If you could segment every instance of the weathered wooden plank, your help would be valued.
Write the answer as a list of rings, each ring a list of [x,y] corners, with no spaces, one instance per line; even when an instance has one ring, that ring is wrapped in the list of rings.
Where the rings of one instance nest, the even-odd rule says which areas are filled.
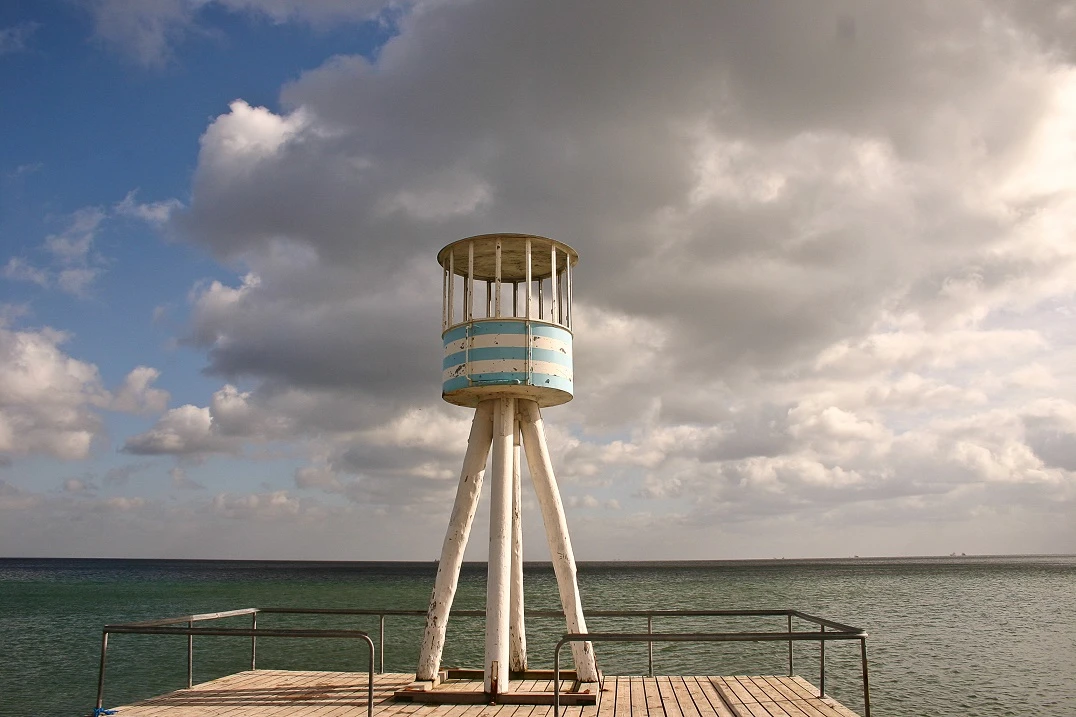
[[[640,678],[643,685],[643,692],[645,697],[647,714],[651,717],[672,717],[666,715],[662,701],[655,678],[645,678]]]
[[[693,676],[686,676],[681,678],[684,683],[684,689],[688,700],[693,706],[698,717],[709,717],[709,715],[718,713],[717,708],[711,705],[698,683],[697,679]],[[686,712],[686,706],[683,699],[681,703],[682,709]]]
[[[786,684],[812,699],[818,700],[818,688],[800,676],[789,678]],[[835,712],[841,717],[860,717],[856,713],[838,701],[828,696],[821,699],[822,703]]]
[[[350,714],[354,714],[356,709],[364,709],[367,701],[366,679],[357,680],[354,676],[338,673],[322,672],[316,674],[318,678],[307,686],[320,685],[329,688],[317,700],[317,704],[306,711],[310,717],[346,717]],[[378,695],[385,693],[385,682],[379,687],[377,678],[375,675],[375,706],[378,701]],[[306,713],[302,717],[308,717]]]
[[[771,717],[789,717],[783,707],[775,703],[763,692],[756,688],[750,677],[742,676],[724,678],[724,683],[730,687],[748,709],[755,715]]]
[[[629,678],[630,682],[630,708],[632,717],[648,717],[649,714],[644,689],[643,678],[634,676]]]
[[[710,682],[738,717],[773,717],[767,709],[761,705],[739,681],[738,677],[711,677]]]
[[[830,717],[831,713],[827,710],[820,707],[815,703],[819,700],[815,697],[806,697],[785,683],[790,678],[773,676],[753,677],[756,682],[762,681],[766,683],[773,694],[779,695],[781,699],[796,706],[806,717]]]
[[[800,700],[790,700],[778,689],[764,678],[758,676],[740,677],[740,684],[772,714],[778,717],[822,717],[816,714],[816,708],[806,701]]]
[[[584,708],[583,717],[614,717],[615,713],[616,677],[606,677],[601,684],[598,694],[599,701],[597,705],[589,711]]]
[[[779,695],[780,702],[787,712],[796,716],[803,715],[807,717],[859,717],[856,713],[829,697],[819,698],[817,688],[799,677],[764,676],[751,678],[758,685],[765,684],[771,695]]]
[[[659,694],[662,709],[667,717],[685,717],[679,704],[671,678],[667,676],[661,676],[653,678]]]
[[[700,711],[690,690],[690,686],[685,678],[681,676],[670,677],[670,686],[677,701],[681,714],[685,717],[709,717],[709,712],[705,716]]]
[[[737,717],[736,713],[720,694],[708,677],[700,676],[695,678],[696,685],[703,696],[711,706],[715,713],[720,717]],[[697,702],[701,710],[703,707],[702,702]]]
[[[616,682],[615,678],[606,677],[599,687],[598,696],[598,704],[592,707],[584,707],[582,713],[582,717],[614,717],[615,709],[615,689]]]
[[[631,698],[631,681],[629,677],[616,677],[616,692],[614,712],[614,717],[632,717]]]

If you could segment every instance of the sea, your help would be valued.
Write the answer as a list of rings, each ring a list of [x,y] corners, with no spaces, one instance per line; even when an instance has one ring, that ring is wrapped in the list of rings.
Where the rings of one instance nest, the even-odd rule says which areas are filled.
[[[1076,556],[1044,555],[681,562],[583,562],[578,567],[584,610],[701,609],[796,609],[866,630],[872,712],[878,717],[998,717],[1006,715],[1076,717]],[[95,702],[102,625],[248,607],[426,609],[437,565],[430,563],[378,563],[0,558],[0,717],[75,717],[91,713]],[[186,686],[186,637],[123,635],[110,637],[105,707],[120,705]],[[786,674],[787,642],[710,644],[666,643],[653,646],[656,674]],[[365,671],[369,660],[362,644],[350,640],[259,638],[259,668]],[[248,638],[198,637],[194,648],[194,680],[199,683],[250,667]],[[826,691],[862,715],[859,642],[829,642],[826,651]],[[391,672],[414,672],[424,618],[403,616],[386,618],[385,670]],[[443,665],[481,667],[483,620],[461,616],[451,618]],[[683,632],[785,629],[784,618],[669,618],[656,619],[654,631]],[[600,668],[608,674],[647,674],[647,645],[596,644]],[[530,666],[550,667],[563,621],[532,617],[526,625]],[[550,564],[525,565],[525,592],[528,609],[558,610],[557,583]],[[258,627],[334,627],[377,631],[377,618],[261,615]],[[485,603],[485,564],[466,564],[454,606],[479,610]],[[819,662],[817,642],[795,645],[795,671],[817,685]],[[645,619],[592,618],[587,623],[591,631],[646,631]],[[220,626],[249,627],[247,617],[219,622]]]

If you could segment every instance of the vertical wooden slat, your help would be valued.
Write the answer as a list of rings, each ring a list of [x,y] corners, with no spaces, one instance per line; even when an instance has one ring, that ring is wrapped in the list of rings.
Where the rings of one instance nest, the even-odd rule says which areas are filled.
[[[495,310],[494,314],[496,318],[500,318],[502,314],[502,242],[498,239],[495,245]]]

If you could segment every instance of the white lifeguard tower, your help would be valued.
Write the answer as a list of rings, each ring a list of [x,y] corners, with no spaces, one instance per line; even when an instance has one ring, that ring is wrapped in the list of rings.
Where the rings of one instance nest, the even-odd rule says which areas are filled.
[[[572,268],[579,256],[569,245],[544,237],[521,234],[484,234],[446,245],[437,256],[443,271],[443,399],[450,403],[475,409],[460,480],[440,558],[415,680],[437,682],[448,620],[488,458],[492,446],[490,523],[483,688],[493,701],[508,686],[510,674],[527,670],[523,601],[521,511],[521,443],[524,450],[543,520],[569,633],[587,633],[576,577],[576,567],[563,507],[549,455],[540,408],[564,404],[573,398],[572,325]],[[577,680],[596,683],[598,676],[591,642],[572,643]]]

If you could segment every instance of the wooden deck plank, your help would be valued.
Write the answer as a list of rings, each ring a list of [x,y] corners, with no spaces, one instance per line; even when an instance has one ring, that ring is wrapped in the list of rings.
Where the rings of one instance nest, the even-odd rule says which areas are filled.
[[[783,693],[761,677],[750,676],[741,680],[741,684],[775,717],[820,717],[813,713],[813,708],[805,702],[787,699]]]
[[[739,677],[739,684],[774,717],[818,717],[810,713],[810,706],[802,701],[792,700],[787,699],[782,693],[760,677],[752,676]],[[803,708],[808,707],[808,712]]]
[[[672,678],[668,676],[655,677],[655,681],[659,692],[662,707],[665,713],[666,717],[684,717],[684,713],[680,706],[676,693],[675,685]]]
[[[805,696],[787,684],[789,678],[774,676],[754,677],[755,682],[764,681],[773,695],[777,695],[787,702],[793,704],[807,717],[831,717],[830,713],[820,708],[816,703],[818,699],[817,697]]]
[[[698,685],[691,677],[679,676],[674,676],[673,680],[675,687],[677,698],[684,717],[710,717],[713,712],[709,710],[704,714],[696,703],[696,694],[698,691]]]
[[[229,708],[213,704],[212,695],[217,692],[234,692],[256,689],[259,677],[250,671],[233,674],[221,679],[198,684],[193,687],[174,691],[136,703],[138,717],[155,717],[174,714],[178,706],[192,700],[198,700],[208,717],[216,717]]]
[[[699,676],[695,678],[697,686],[709,703],[719,717],[738,717],[736,713],[728,703],[724,699],[708,677]],[[701,709],[702,703],[697,703]]]
[[[831,697],[818,698],[818,689],[802,678],[779,676],[700,677],[675,675],[652,678],[633,676],[607,676],[598,695],[598,705],[562,707],[561,717],[859,717]],[[118,708],[118,717],[365,717],[367,710],[367,673],[267,670],[241,672]],[[375,717],[552,717],[551,705],[438,704],[395,701],[394,692],[412,682],[414,676],[406,674],[375,675],[374,694]],[[515,680],[509,686],[510,691],[550,692],[553,686],[549,679]],[[475,691],[475,680],[453,681],[449,689]],[[562,689],[569,690],[573,682],[564,680]]]
[[[775,717],[767,709],[751,696],[750,692],[742,685],[737,677],[710,677],[710,681],[721,696],[738,717]]]
[[[649,713],[644,691],[643,678],[639,677],[629,677],[630,691],[630,696],[629,700],[631,717],[648,717]]]
[[[683,676],[680,678],[683,682],[684,698],[681,702],[681,710],[689,717],[699,717],[708,716],[716,712],[702,692],[695,677],[691,676]],[[689,716],[688,702],[693,711]]]
[[[787,682],[790,687],[805,695],[805,699],[814,700],[813,704],[822,705],[831,712],[826,712],[827,717],[832,714],[835,717],[861,717],[853,712],[849,708],[833,699],[829,694],[819,700],[817,686],[809,684],[807,680],[800,676],[796,675],[795,677],[790,677]]]
[[[616,677],[606,677],[601,684],[598,694],[598,704],[590,711],[584,711],[583,717],[614,717],[616,704]]]
[[[806,695],[811,699],[818,700],[818,688],[800,676],[789,678],[787,684],[801,693]],[[836,700],[828,696],[821,697],[821,702],[834,712],[841,717],[860,717],[856,713]]]
[[[217,689],[216,685],[222,685],[230,689],[241,689],[251,682],[255,680],[255,676],[248,671],[233,674],[219,680],[195,685],[191,690]],[[188,687],[161,695],[152,697],[137,703],[142,709],[139,713],[149,715],[166,708],[175,701],[176,697],[179,693],[188,691]]]
[[[640,678],[643,685],[647,714],[651,717],[672,717],[666,715],[657,683],[655,678]]]
[[[789,699],[794,700],[812,717],[860,717],[848,709],[845,713],[833,713],[833,706],[818,698],[818,688],[803,680],[804,687],[798,687],[793,677],[766,677],[766,681],[780,690],[782,694],[788,695]]]
[[[612,678],[616,680],[616,693],[614,705],[614,717],[632,717],[631,702],[631,687],[630,678],[621,676]]]

